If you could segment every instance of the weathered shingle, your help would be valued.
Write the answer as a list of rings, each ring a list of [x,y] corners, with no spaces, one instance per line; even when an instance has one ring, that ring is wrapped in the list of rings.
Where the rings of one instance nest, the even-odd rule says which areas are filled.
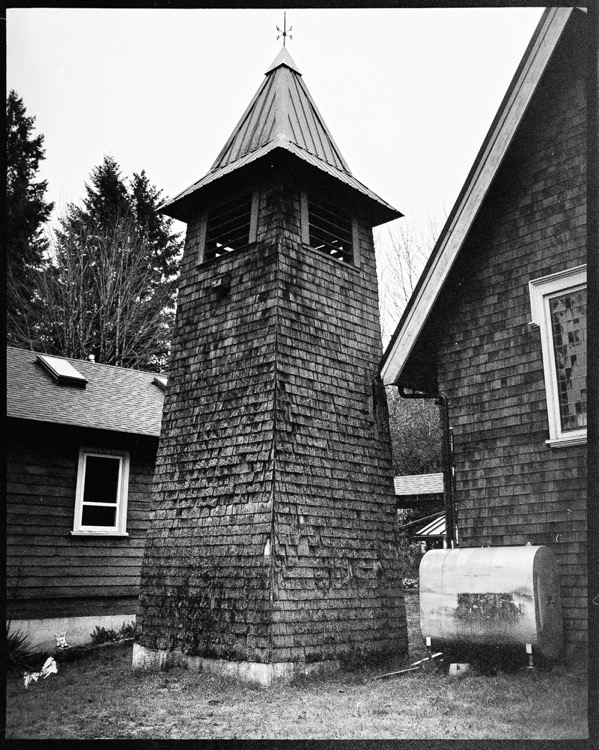
[[[37,362],[38,353],[7,346],[7,416],[9,417],[145,435],[159,436],[164,396],[162,389],[152,382],[157,374],[148,372],[94,363],[88,361],[66,358],[88,381],[85,388],[57,384],[49,373],[44,370]]]

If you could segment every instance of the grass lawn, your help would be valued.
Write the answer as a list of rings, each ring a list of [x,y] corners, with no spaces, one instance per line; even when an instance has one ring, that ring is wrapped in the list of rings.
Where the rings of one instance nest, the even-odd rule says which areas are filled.
[[[102,648],[76,660],[59,663],[59,671],[25,689],[22,676],[9,676],[7,686],[7,739],[67,739],[230,739],[234,738],[305,739],[423,739],[432,738],[565,739],[586,738],[587,685],[585,668],[560,666],[486,675],[473,670],[460,677],[450,677],[443,670],[411,673],[386,679],[375,678],[425,655],[417,623],[418,593],[406,593],[411,641],[409,657],[385,665],[340,673],[332,677],[299,680],[294,684],[267,689],[237,683],[230,679],[176,668],[160,674],[134,673],[131,668],[132,645]]]

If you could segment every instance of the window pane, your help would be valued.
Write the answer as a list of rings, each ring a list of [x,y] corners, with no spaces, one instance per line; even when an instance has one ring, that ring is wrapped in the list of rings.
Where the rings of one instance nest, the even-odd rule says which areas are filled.
[[[587,422],[586,415],[587,410],[586,401],[586,289],[581,289],[548,299],[558,388],[558,398],[562,431],[570,431],[586,427]]]
[[[92,526],[115,527],[116,515],[116,506],[103,506],[83,505],[82,522],[82,526]]]
[[[94,502],[107,503],[112,504],[116,506],[118,498],[118,481],[120,464],[120,460],[117,458],[94,456],[87,455],[86,461],[84,495],[83,499],[84,503]]]

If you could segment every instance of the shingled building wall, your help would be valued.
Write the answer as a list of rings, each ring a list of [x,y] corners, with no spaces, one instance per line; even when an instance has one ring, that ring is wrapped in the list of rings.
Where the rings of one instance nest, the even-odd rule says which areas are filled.
[[[199,222],[189,224],[179,297],[176,331],[155,480],[155,508],[145,552],[140,599],[143,647],[181,651],[193,655],[264,662],[309,662],[405,650],[406,626],[394,532],[395,505],[385,393],[375,376],[381,352],[375,261],[371,229],[360,223],[359,267],[340,263],[301,243],[299,190],[286,179],[286,186],[274,181],[260,189],[257,242],[248,249],[198,266]],[[228,276],[231,290],[222,297],[212,287],[213,280]]]
[[[586,138],[584,61],[572,30],[561,42],[472,229],[432,325],[441,333],[438,361],[440,390],[449,396],[454,431],[458,518],[461,546],[543,544],[551,548],[559,560],[565,641],[570,650],[586,642],[586,445],[551,448],[547,445],[548,426],[540,331],[530,327],[531,313],[528,281],[585,263],[586,233],[585,158]]]

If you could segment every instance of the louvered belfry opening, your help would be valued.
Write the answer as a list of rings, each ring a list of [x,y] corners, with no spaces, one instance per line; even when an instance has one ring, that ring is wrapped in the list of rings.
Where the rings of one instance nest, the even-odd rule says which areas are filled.
[[[336,669],[344,662],[401,653],[407,649],[406,625],[395,531],[396,511],[386,397],[377,373],[382,350],[372,227],[401,215],[353,178],[312,101],[288,50],[283,49],[209,174],[163,207],[166,214],[187,222],[173,346],[153,488],[154,512],[146,539],[139,600],[140,635],[134,647],[134,668],[152,670],[180,663],[266,684],[316,670]]]
[[[352,230],[351,217],[344,213],[343,210],[322,199],[309,196],[308,201],[309,229],[310,245],[315,248],[341,262],[351,263],[353,259]]]
[[[250,194],[239,196],[220,204],[209,211],[207,218],[206,237],[204,255],[204,260],[208,261],[226,254],[247,248],[249,244],[252,199]]]

